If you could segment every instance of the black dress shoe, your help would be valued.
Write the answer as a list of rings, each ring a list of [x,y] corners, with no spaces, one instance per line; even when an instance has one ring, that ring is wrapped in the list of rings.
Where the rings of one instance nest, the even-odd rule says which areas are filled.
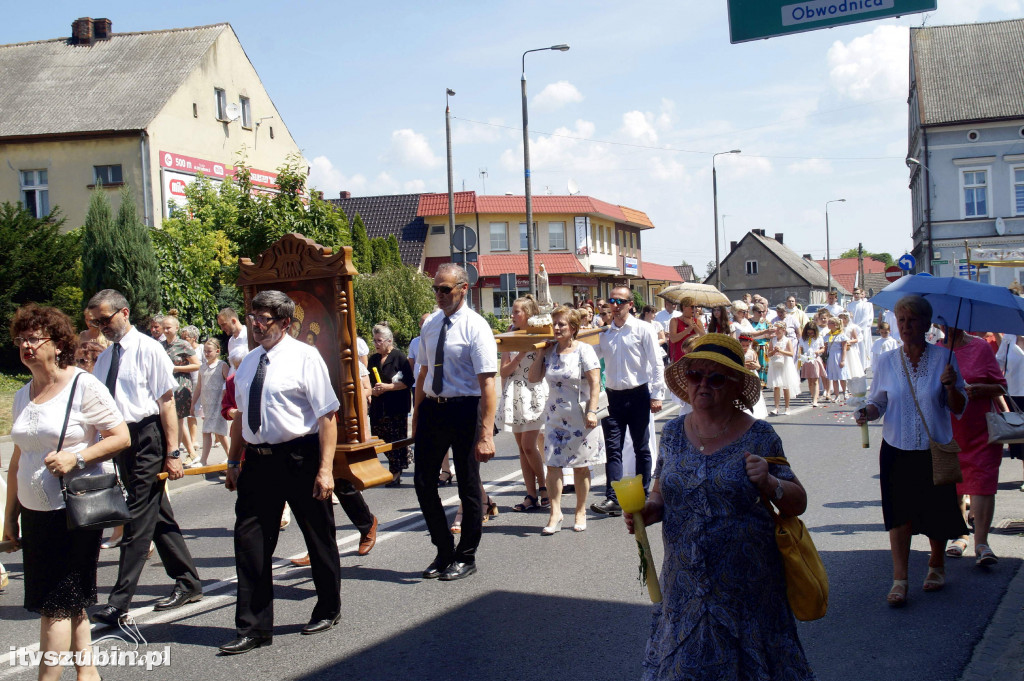
[[[442,581],[452,581],[464,578],[476,573],[475,563],[466,563],[456,561],[451,564],[442,573],[439,578]]]
[[[248,635],[241,636],[230,642],[219,647],[219,650],[225,654],[230,655],[245,653],[262,646],[268,646],[272,644],[273,636],[265,636]]]
[[[422,574],[423,579],[438,579],[446,569],[451,565],[451,561],[444,561],[437,557]]]
[[[613,499],[608,498],[602,501],[592,504],[591,509],[598,513],[613,516],[620,516],[622,513],[622,509]]]
[[[310,635],[328,631],[340,622],[340,614],[331,619],[312,620],[302,628],[301,633],[304,635]]]
[[[156,602],[153,607],[155,611],[161,611],[174,609],[190,603],[200,601],[203,597],[202,591],[189,592],[176,588],[171,595]]]
[[[118,627],[123,618],[127,617],[127,612],[115,607],[111,605],[107,605],[94,613],[90,616],[90,620],[94,623],[105,625],[109,627]]]

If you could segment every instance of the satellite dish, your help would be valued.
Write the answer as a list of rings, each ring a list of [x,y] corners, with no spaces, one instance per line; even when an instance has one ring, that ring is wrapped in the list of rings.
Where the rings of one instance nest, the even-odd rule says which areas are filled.
[[[241,107],[236,102],[232,102],[226,105],[225,112],[226,116],[229,121],[234,121],[238,119],[241,114]]]
[[[569,178],[567,184],[567,190],[569,195],[576,195],[580,193],[580,188],[577,182],[573,178]]]

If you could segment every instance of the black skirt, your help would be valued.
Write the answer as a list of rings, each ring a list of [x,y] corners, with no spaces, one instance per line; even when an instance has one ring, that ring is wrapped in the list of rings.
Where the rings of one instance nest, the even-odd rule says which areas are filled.
[[[54,619],[66,619],[81,614],[85,608],[97,603],[97,567],[103,530],[67,530],[66,510],[48,511],[21,509],[21,521],[26,609]]]
[[[955,539],[969,532],[959,508],[955,484],[933,485],[931,455],[929,450],[904,450],[893,447],[883,440],[880,451],[880,482],[884,524],[886,531],[910,523],[912,534],[922,534],[937,540]]]

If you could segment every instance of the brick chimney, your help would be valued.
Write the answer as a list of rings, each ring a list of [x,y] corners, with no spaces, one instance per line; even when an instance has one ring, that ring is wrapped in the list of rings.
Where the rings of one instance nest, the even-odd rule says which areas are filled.
[[[81,45],[90,45],[93,41],[93,23],[91,17],[83,17],[72,22],[72,30],[71,43]]]
[[[104,40],[109,40],[112,34],[112,21],[107,18],[99,18],[94,20],[93,21],[93,36],[95,41]]]
[[[736,250],[738,243],[737,241],[730,241],[730,253]]]
[[[775,233],[774,237],[777,242],[781,244],[783,243],[783,233]]]
[[[340,194],[340,199],[344,199],[343,200],[352,198],[351,197],[351,192],[349,191],[341,191]]]
[[[811,254],[803,254],[802,258],[809,261],[813,261],[814,260]]]

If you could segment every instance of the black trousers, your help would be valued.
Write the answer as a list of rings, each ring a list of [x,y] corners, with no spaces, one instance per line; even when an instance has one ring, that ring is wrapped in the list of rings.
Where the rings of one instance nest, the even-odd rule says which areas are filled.
[[[647,383],[634,389],[622,390],[607,390],[609,415],[602,420],[607,455],[606,472],[607,483],[605,497],[614,500],[617,498],[610,482],[621,480],[622,475],[622,454],[624,434],[628,427],[636,458],[636,472],[641,474],[645,490],[649,490],[652,468],[652,461],[649,443],[650,409],[650,394]]]
[[[312,576],[317,598],[310,620],[332,619],[340,613],[340,559],[335,537],[334,513],[330,499],[318,500],[312,496],[320,460],[318,438],[314,435],[292,441],[291,446],[276,445],[274,454],[260,455],[249,447],[237,482],[236,521],[234,531],[234,547],[238,580],[235,621],[238,635],[270,636],[273,632],[273,558],[280,532],[280,520],[286,501],[291,507],[294,519],[302,533],[309,553]]]
[[[415,444],[415,462],[414,483],[418,499],[431,539],[437,550],[437,557],[442,564],[454,561],[473,563],[482,532],[482,519],[481,482],[479,464],[474,455],[474,448],[478,426],[479,397],[441,403],[431,399],[423,399],[418,411]],[[460,541],[456,548],[438,491],[438,480],[444,455],[450,447],[463,511]]]
[[[166,454],[165,437],[158,416],[152,416],[129,426],[131,445],[118,456],[118,464],[128,491],[128,504],[132,519],[124,528],[124,538],[121,543],[118,575],[108,600],[109,604],[122,610],[128,610],[136,590],[152,541],[155,545],[167,575],[175,580],[176,587],[193,593],[202,589],[197,569],[174,517],[169,498],[165,493],[166,480],[160,480],[156,477],[163,469]]]
[[[339,504],[350,521],[364,537],[372,527],[374,517],[360,491],[356,489],[350,481],[339,477],[335,482],[335,494],[339,500]]]

